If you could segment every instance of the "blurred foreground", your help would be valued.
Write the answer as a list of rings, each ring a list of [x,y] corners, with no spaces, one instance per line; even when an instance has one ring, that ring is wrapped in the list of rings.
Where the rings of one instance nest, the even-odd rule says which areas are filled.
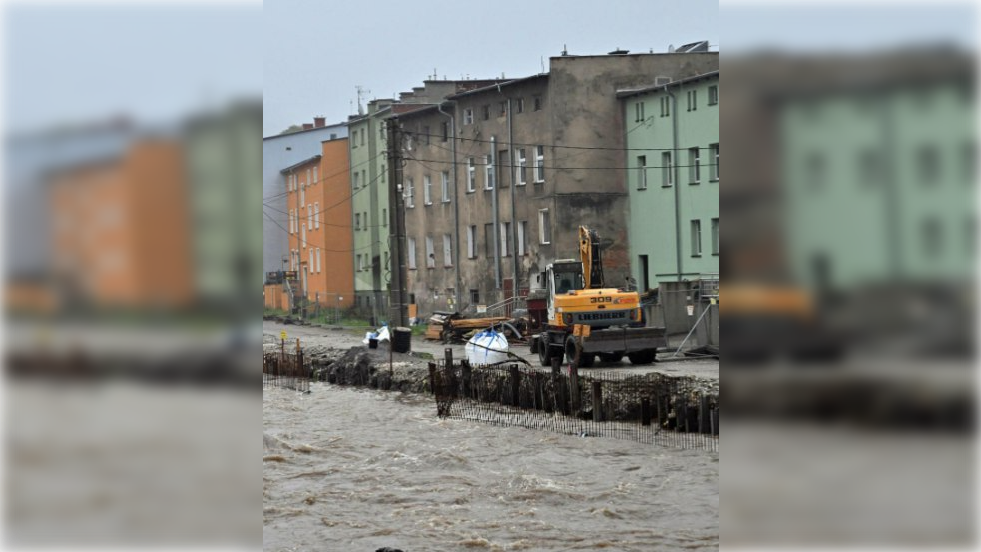
[[[910,45],[863,51],[799,51],[794,43],[765,50],[727,55],[722,131],[728,148],[729,174],[719,202],[727,220],[720,301],[721,331],[725,336],[726,474],[720,483],[722,543],[732,546],[970,546],[976,543],[975,367],[977,168],[975,54],[959,47]],[[829,7],[773,9],[767,25],[798,28],[805,37],[809,10],[851,22],[860,9]],[[903,6],[869,24],[887,29],[915,11]],[[947,7],[947,18],[974,17],[972,8]]]

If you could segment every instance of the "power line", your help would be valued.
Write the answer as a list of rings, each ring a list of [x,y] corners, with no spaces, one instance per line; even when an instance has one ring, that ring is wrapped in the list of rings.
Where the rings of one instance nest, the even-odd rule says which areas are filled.
[[[344,250],[335,250],[320,248],[322,251],[327,252],[348,253],[365,249],[382,244],[382,241],[376,241],[366,246]],[[287,233],[287,235],[291,235],[290,231],[281,225],[272,217],[263,210],[263,214],[276,226],[283,231]],[[312,248],[314,249],[319,248],[316,246],[310,246],[308,240],[305,240],[299,237],[299,233],[297,233],[297,238],[302,247]]]
[[[322,175],[318,181],[322,182],[349,172],[353,169],[374,161],[379,157],[387,154],[387,151],[383,151],[370,158],[365,161],[354,165],[350,165],[343,170],[329,175]],[[267,200],[276,199],[292,192],[288,189],[286,192],[278,193],[271,196],[263,196],[263,201]]]

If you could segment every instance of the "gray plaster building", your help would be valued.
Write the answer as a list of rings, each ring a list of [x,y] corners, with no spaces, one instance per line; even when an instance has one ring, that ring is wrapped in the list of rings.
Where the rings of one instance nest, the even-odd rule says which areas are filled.
[[[625,123],[616,90],[689,77],[718,70],[718,53],[630,54],[619,51],[608,55],[552,57],[548,72],[452,94],[443,102],[393,117],[402,132],[401,147],[405,161],[401,176],[405,206],[407,290],[421,317],[434,310],[467,310],[479,305],[492,305],[541,286],[538,276],[553,259],[578,257],[578,225],[592,226],[610,244],[603,253],[608,285],[623,285],[630,273],[627,225],[629,205],[626,183]]]

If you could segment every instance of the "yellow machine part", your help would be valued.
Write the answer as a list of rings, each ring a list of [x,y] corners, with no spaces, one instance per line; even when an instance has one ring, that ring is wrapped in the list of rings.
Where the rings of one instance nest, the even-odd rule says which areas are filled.
[[[809,318],[814,315],[815,306],[812,297],[807,291],[793,287],[765,285],[732,285],[720,287],[719,298],[720,315],[723,311],[722,290],[725,289],[725,311],[733,315],[777,315]]]
[[[557,318],[549,321],[551,326],[566,326],[561,320],[561,315],[567,313],[600,312],[604,310],[616,310],[639,309],[639,293],[622,291],[612,288],[577,290],[555,296],[555,303]]]

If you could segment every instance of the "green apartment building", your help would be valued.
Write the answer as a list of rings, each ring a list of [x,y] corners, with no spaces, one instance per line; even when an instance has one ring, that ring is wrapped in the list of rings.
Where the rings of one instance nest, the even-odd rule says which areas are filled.
[[[937,70],[941,64],[929,64],[929,72],[912,74],[909,66],[861,82],[827,79],[822,86],[783,99],[778,117],[783,165],[788,267],[793,278],[816,291],[849,291],[897,282],[913,284],[960,283],[973,280],[975,272],[976,199],[976,114],[970,64],[947,72]]]
[[[693,77],[636,89],[617,90],[623,110],[630,207],[628,224],[632,273],[641,292],[656,287],[663,282],[677,282],[703,278],[718,279],[719,269],[719,71],[714,71]]]
[[[351,117],[347,123],[350,143],[350,164],[352,193],[353,249],[352,254],[354,261],[355,306],[362,313],[377,321],[387,316],[388,294],[391,273],[389,239],[389,215],[387,143],[384,123],[390,112],[391,100],[372,100],[367,107],[367,113]]]

